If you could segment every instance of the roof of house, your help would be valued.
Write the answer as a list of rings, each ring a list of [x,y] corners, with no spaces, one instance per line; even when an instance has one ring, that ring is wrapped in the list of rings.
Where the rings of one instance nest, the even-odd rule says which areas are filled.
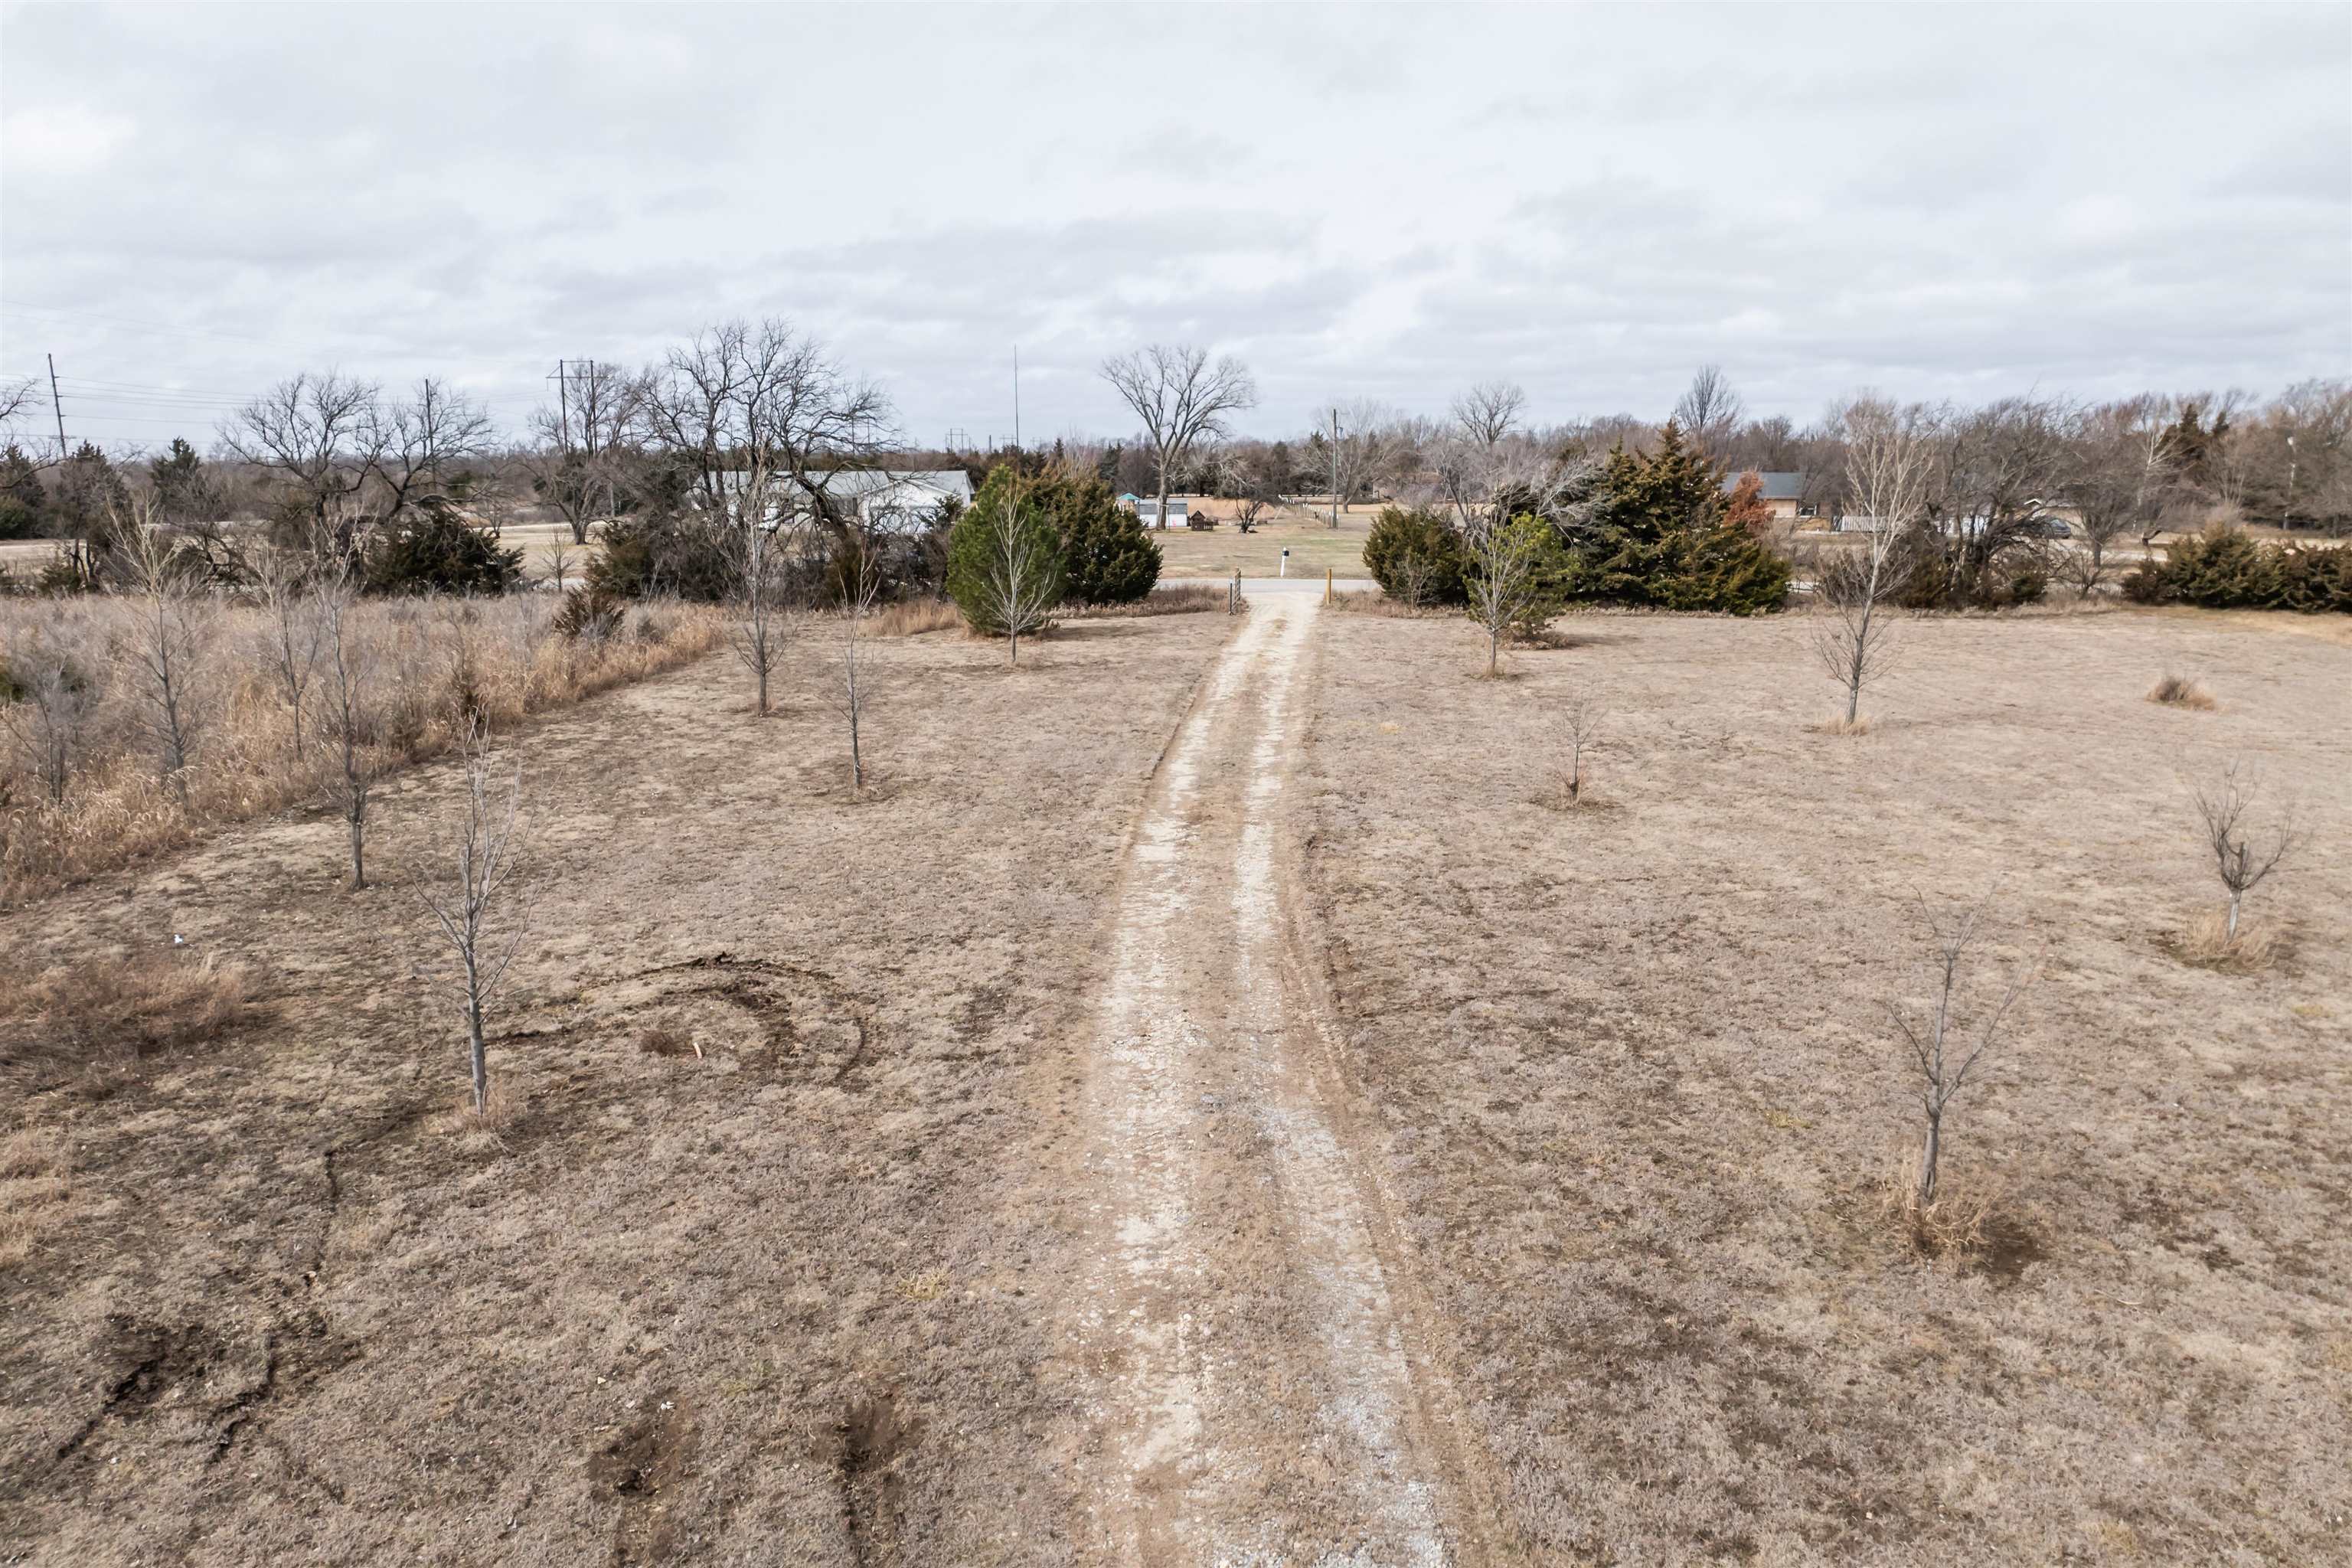
[[[1795,500],[1801,498],[1807,476],[1804,471],[1771,471],[1742,470],[1727,475],[1723,482],[1723,489],[1727,493],[1734,489],[1745,472],[1758,472],[1761,484],[1761,498],[1768,500]]]

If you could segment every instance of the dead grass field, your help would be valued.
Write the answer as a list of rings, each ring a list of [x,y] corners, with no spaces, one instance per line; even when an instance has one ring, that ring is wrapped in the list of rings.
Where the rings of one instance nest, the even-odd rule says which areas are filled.
[[[1237,566],[1244,577],[1275,577],[1280,573],[1282,549],[1290,549],[1289,575],[1320,578],[1328,567],[1339,578],[1365,577],[1361,552],[1379,506],[1355,506],[1343,509],[1338,529],[1328,527],[1327,512],[1296,506],[1276,509],[1246,536],[1230,521],[1234,502],[1193,498],[1192,506],[1206,509],[1220,520],[1214,530],[1171,529],[1151,533],[1163,553],[1163,579],[1230,577]]]
[[[1460,621],[1325,616],[1324,679],[1299,779],[1309,889],[1379,1167],[1402,1205],[1412,1258],[1448,1319],[1453,1376],[1507,1481],[1509,1523],[1537,1563],[2321,1563],[2352,1550],[2352,654],[2287,616],[2101,614],[1906,623],[1901,669],[1865,701],[1866,736],[1815,733],[1834,705],[1793,622],[1601,615],[1565,621],[1573,647],[1513,653],[1509,680],[1480,681],[1477,633]],[[1998,1204],[1994,1246],[1968,1259],[1918,1257],[1883,1215],[1882,1188],[1918,1116],[1892,1054],[1883,1001],[1923,996],[1925,944],[1906,907],[1915,889],[1969,898],[1997,889],[2000,965],[2041,959],[2013,1042],[1952,1110],[1945,1178]],[[2181,778],[2231,752],[2261,761],[2270,799],[2298,798],[2309,844],[2249,905],[2280,939],[2271,968],[2237,975],[2178,962],[2169,946],[2220,895]],[[1546,769],[1567,702],[1584,697],[1606,711],[1584,760],[1590,807],[1551,810]],[[2164,670],[2197,679],[2219,706],[2189,712],[2145,700]]]
[[[338,822],[298,812],[233,828],[166,865],[114,874],[0,917],[11,976],[111,955],[244,967],[245,1020],[216,1039],[175,1039],[100,1082],[28,1066],[26,1013],[0,1025],[0,1059],[16,1064],[0,1124],[0,1171],[16,1216],[0,1234],[0,1560],[62,1564],[336,1563],[1064,1563],[1081,1505],[1043,1441],[1068,1393],[1042,1374],[1085,1195],[1039,1187],[1062,1125],[1049,1110],[1092,1016],[1109,891],[1146,780],[1229,619],[1208,615],[1079,622],[1024,649],[1016,673],[992,647],[946,632],[874,644],[866,745],[880,784],[852,800],[839,725],[813,686],[755,722],[745,677],[722,654],[551,717],[526,734],[534,922],[490,1048],[505,1112],[495,1132],[461,1130],[462,1035],[422,976],[439,959],[393,870],[418,849],[418,823],[454,789],[451,763],[423,763],[390,785],[376,834],[385,886],[342,892]]]

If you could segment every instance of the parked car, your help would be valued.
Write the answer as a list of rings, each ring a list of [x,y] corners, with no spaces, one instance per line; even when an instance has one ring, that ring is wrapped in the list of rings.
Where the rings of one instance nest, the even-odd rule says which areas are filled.
[[[2027,531],[2040,537],[2056,539],[2071,539],[2074,534],[2073,526],[2063,520],[2053,517],[2039,519]]]

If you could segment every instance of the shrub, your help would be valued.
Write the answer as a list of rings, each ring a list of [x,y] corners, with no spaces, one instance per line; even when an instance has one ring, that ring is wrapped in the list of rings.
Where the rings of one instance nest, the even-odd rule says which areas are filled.
[[[1748,615],[1780,609],[1787,597],[1790,564],[1743,527],[1727,522],[1720,473],[1670,420],[1654,450],[1646,455],[1619,447],[1608,457],[1591,524],[1579,529],[1567,586],[1572,596],[1672,609]]]
[[[2176,542],[2162,561],[2150,559],[2123,581],[2126,596],[2140,604],[2180,603],[2209,608],[2282,608],[2307,614],[2328,613],[2352,614],[2352,546],[2321,547],[2264,544],[2236,530],[2219,528]]]
[[[522,551],[500,548],[496,531],[475,527],[446,507],[429,507],[395,523],[368,552],[366,586],[369,593],[384,595],[442,593],[496,596],[520,584]]]
[[[1384,508],[1375,520],[1362,552],[1365,565],[1388,596],[1417,607],[1433,605],[1461,605],[1466,601],[1465,574],[1466,560],[1462,538],[1443,517],[1427,508],[1402,509],[1393,506]]]
[[[552,625],[563,637],[575,640],[584,637],[593,642],[601,642],[615,634],[625,613],[625,602],[602,588],[591,586],[569,590]]]
[[[2211,710],[2216,705],[2213,699],[2193,679],[2168,672],[2161,677],[2147,694],[2147,700],[2160,704],[2200,710]]]
[[[2279,576],[2278,603],[2282,608],[2307,614],[2326,613],[2352,614],[2352,546],[2316,548],[2295,545],[2283,550],[2278,556]]]

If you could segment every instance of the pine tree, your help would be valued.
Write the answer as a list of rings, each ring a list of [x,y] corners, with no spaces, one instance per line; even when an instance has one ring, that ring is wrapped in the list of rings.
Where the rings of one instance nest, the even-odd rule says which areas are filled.
[[[1161,552],[1132,512],[1118,505],[1107,483],[1055,470],[1033,478],[1018,478],[1005,466],[992,472],[971,504],[971,510],[1002,511],[1017,481],[1024,506],[1039,513],[1055,535],[1062,564],[1065,601],[1074,603],[1109,604],[1138,601],[1153,590],[1162,566]]]
[[[0,452],[0,539],[38,538],[46,531],[50,507],[48,495],[40,479],[37,468],[19,447],[12,443]]]

